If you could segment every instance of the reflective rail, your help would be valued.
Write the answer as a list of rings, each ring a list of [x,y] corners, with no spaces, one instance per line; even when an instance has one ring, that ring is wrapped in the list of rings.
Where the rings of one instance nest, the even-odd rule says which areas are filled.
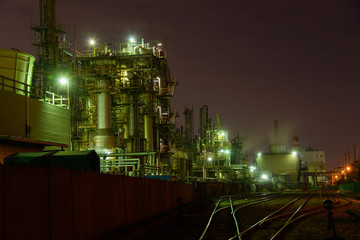
[[[0,76],[0,89],[6,91],[12,92],[17,94],[22,95],[44,102],[61,107],[68,108],[69,108],[69,99],[62,96],[49,91],[46,91],[42,89],[35,87],[23,82],[12,79],[2,76]]]

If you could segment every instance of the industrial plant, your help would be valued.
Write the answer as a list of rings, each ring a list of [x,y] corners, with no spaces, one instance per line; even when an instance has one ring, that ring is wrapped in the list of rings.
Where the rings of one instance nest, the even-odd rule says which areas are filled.
[[[31,22],[32,43],[36,51],[35,57],[15,49],[0,49],[0,101],[4,107],[0,114],[3,123],[0,127],[1,143],[1,163],[5,164],[8,156],[21,152],[52,152],[45,156],[55,156],[56,151],[64,150],[74,156],[93,155],[93,150],[98,157],[98,167],[90,168],[108,174],[183,180],[184,181],[237,181],[250,183],[257,178],[261,180],[261,172],[284,183],[303,182],[313,184],[326,182],[325,178],[319,179],[318,173],[326,171],[325,152],[308,151],[295,142],[290,150],[285,144],[273,143],[270,147],[270,152],[255,155],[253,166],[249,167],[247,155],[243,148],[244,140],[239,134],[231,139],[230,132],[222,127],[221,115],[217,113],[215,121],[209,117],[210,108],[206,105],[198,109],[186,107],[183,112],[171,102],[178,84],[177,78],[171,73],[167,59],[166,45],[151,38],[151,33],[147,40],[134,38],[129,36],[125,42],[99,43],[90,38],[86,49],[78,49],[76,43],[72,43],[67,40],[66,27],[57,23],[55,1],[40,2],[40,16],[39,23]],[[182,113],[184,118],[184,126],[176,126],[176,120]],[[194,117],[198,113],[200,123],[194,124]],[[15,162],[16,157],[12,156],[11,163]],[[321,156],[321,159],[314,160],[315,156]],[[90,167],[77,167],[83,170]],[[275,133],[277,139],[277,122]],[[257,168],[257,176],[253,173]]]
[[[130,37],[123,43],[98,43],[90,38],[87,50],[79,50],[67,40],[65,27],[56,22],[55,1],[40,2],[40,22],[30,24],[33,34],[32,43],[36,50],[36,56],[13,49],[0,49],[1,102],[6,103],[1,115],[5,122],[1,126],[3,149],[1,161],[4,165],[6,156],[20,152],[32,152],[65,150],[75,154],[86,151],[94,150],[99,157],[99,171],[103,173],[133,176],[166,176],[182,179],[241,179],[247,167],[247,160],[242,148],[241,138],[229,139],[229,132],[221,127],[221,116],[217,113],[215,121],[208,117],[208,106],[204,106],[199,110],[200,118],[199,136],[194,134],[194,109],[184,108],[185,126],[178,128],[174,121],[179,115],[178,108],[171,105],[171,101],[178,83],[176,78],[170,72],[167,60],[166,46],[150,37],[147,41]]]

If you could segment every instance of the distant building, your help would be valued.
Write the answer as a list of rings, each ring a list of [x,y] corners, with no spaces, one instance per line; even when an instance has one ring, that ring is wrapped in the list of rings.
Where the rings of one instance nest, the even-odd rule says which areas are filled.
[[[300,182],[315,186],[320,185],[325,185],[327,182],[325,156],[325,152],[316,150],[310,147],[301,147],[301,146],[297,137],[293,137],[293,141],[292,148],[290,148],[286,145],[282,144],[277,144],[269,145],[269,153],[264,153],[258,154],[255,158],[259,177],[264,176],[264,175],[274,179],[276,181],[283,183],[293,183]]]
[[[283,183],[293,183],[299,181],[300,161],[299,155],[297,154],[290,153],[286,145],[275,144],[269,146],[271,152],[267,153],[258,154],[256,158],[256,162],[258,171],[260,176],[265,175],[271,178],[274,178]]]

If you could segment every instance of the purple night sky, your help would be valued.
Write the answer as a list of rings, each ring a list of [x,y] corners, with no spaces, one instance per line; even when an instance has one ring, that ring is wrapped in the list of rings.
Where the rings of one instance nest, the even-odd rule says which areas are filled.
[[[273,120],[279,120],[279,133],[282,143],[290,145],[292,136],[298,136],[302,145],[325,151],[328,170],[332,169],[348,149],[353,153],[353,144],[360,144],[360,70],[360,3],[355,0],[309,0],[295,1],[283,0],[191,1],[187,0],[177,1],[162,0],[152,1],[139,0],[123,1],[62,0],[57,2],[57,22],[68,26],[68,38],[73,41],[76,23],[78,48],[83,50],[89,37],[94,37],[98,43],[111,42],[125,42],[130,35],[149,40],[149,19],[151,18],[152,38],[164,43],[166,37],[168,59],[172,75],[178,76],[179,85],[176,90],[172,105],[178,107],[179,114],[178,126],[182,124],[184,106],[194,106],[197,133],[199,108],[206,104],[209,108],[209,116],[215,120],[216,113],[222,113],[222,127],[229,130],[231,138],[238,134],[246,138],[245,147],[251,161],[253,152],[268,151],[267,145],[273,142]],[[0,48],[13,48],[32,53],[30,23],[39,21],[38,0],[1,0],[0,5],[0,27],[1,31]]]

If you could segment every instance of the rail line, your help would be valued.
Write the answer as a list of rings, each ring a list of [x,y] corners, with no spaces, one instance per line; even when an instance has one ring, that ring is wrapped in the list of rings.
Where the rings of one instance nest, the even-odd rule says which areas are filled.
[[[249,207],[258,204],[266,202],[280,197],[276,194],[262,194],[260,195],[231,196],[221,196],[217,202],[210,216],[207,224],[199,240],[206,239],[206,236],[211,236],[211,238],[222,239],[227,239],[231,236],[232,232],[235,232],[237,239],[241,239],[240,234],[239,227],[237,219],[235,215],[239,209]],[[239,203],[233,204],[237,201],[241,201]],[[247,197],[254,198],[249,200]]]
[[[312,215],[326,212],[321,204],[322,198],[312,198],[314,193],[306,193],[294,197],[288,194],[267,194],[263,195],[225,196],[220,197],[215,206],[210,216],[206,226],[199,239],[227,239],[231,240],[236,239],[251,239],[255,235],[261,235],[260,239],[266,239],[273,240],[279,238],[290,225],[296,226],[296,222],[303,220]],[[244,214],[242,210],[250,211],[251,208],[266,202],[278,199],[283,200],[288,196],[293,197],[289,201],[270,213],[246,227],[242,226],[250,223],[243,224]],[[336,194],[324,194],[323,197],[334,201],[336,207],[342,207],[351,203],[346,197]],[[310,200],[317,203],[306,206]],[[310,206],[315,204],[315,207]]]

